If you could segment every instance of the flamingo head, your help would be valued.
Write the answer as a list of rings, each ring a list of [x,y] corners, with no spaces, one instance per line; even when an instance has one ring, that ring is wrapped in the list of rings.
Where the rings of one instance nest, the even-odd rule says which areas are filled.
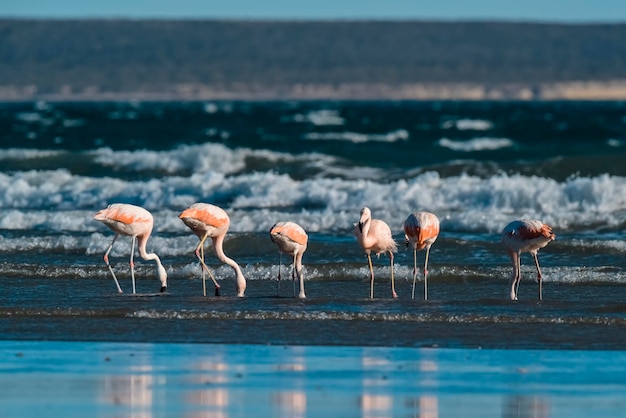
[[[371,220],[371,210],[367,207],[365,207],[361,209],[359,222],[358,225],[360,231],[362,232],[363,230],[364,225]]]
[[[160,293],[161,292],[165,292],[167,288],[167,274],[165,269],[162,265],[158,265],[157,270],[158,268],[158,276],[161,283]]]

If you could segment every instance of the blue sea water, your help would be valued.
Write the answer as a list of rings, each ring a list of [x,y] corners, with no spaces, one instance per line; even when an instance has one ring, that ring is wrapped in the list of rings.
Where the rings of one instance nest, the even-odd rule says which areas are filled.
[[[62,417],[229,417],[252,416],[291,417],[474,417],[625,417],[624,352],[548,350],[490,350],[377,347],[334,347],[201,344],[179,344],[0,341],[0,412],[3,417],[57,416]]]
[[[73,340],[412,346],[624,349],[626,345],[625,329],[626,243],[626,104],[621,102],[463,102],[221,101],[217,102],[169,102],[1,103],[0,110],[0,322],[5,325],[3,339],[69,339]],[[369,300],[369,273],[365,256],[351,232],[363,205],[371,208],[374,217],[388,222],[398,244],[403,244],[402,222],[414,210],[428,210],[440,217],[441,232],[429,255],[429,300],[410,300],[413,264],[412,253],[402,245],[394,260],[398,301],[390,300],[388,257],[374,258],[376,281],[375,300]],[[92,217],[96,211],[116,201],[143,206],[154,215],[155,227],[147,248],[160,256],[168,273],[168,293],[159,296],[154,264],[136,256],[138,296],[130,296],[129,239],[119,238],[110,256],[125,293],[119,296],[102,258],[114,234]],[[209,202],[225,209],[232,220],[224,251],[239,263],[249,284],[244,300],[235,298],[234,274],[207,250],[207,262],[222,285],[222,297],[202,297],[199,266],[193,251],[199,242],[177,215],[194,202]],[[519,303],[507,301],[507,284],[513,268],[500,243],[500,231],[510,220],[535,217],[551,225],[558,238],[538,253],[544,276],[544,301],[538,303],[534,267],[531,257],[523,254]],[[276,221],[297,221],[309,234],[309,246],[304,258],[306,301],[295,300],[289,279],[277,291],[278,253],[267,232]],[[290,259],[283,256],[283,278],[290,276]]]
[[[626,102],[238,102],[176,102],[0,103],[0,330],[0,413],[4,416],[292,416],[503,416],[624,416],[624,354],[626,347],[626,242]],[[369,273],[364,254],[351,232],[363,205],[389,224],[397,242],[403,244],[402,222],[414,210],[428,210],[439,216],[442,230],[429,255],[429,300],[421,299],[422,277],[418,276],[418,298],[411,299],[413,253],[400,244],[394,267],[398,300],[391,299],[388,257],[375,258],[375,299],[369,300]],[[143,206],[154,215],[155,227],[147,248],[160,256],[168,273],[168,291],[160,294],[154,264],[135,256],[138,294],[130,294],[129,238],[118,239],[109,258],[125,292],[119,295],[102,258],[114,234],[92,217],[96,211],[116,201]],[[207,263],[222,286],[222,296],[203,296],[195,250],[198,240],[177,216],[193,202],[214,203],[227,211],[232,222],[223,250],[240,264],[248,283],[245,298],[236,298],[233,272],[207,251]],[[533,261],[523,254],[519,302],[507,300],[507,285],[512,269],[500,242],[500,230],[515,218],[537,218],[551,225],[558,238],[538,253],[544,277],[543,300],[538,302]],[[267,232],[276,221],[297,221],[310,235],[304,262],[306,299],[293,298],[289,257],[283,257],[283,281],[278,288],[279,255]]]

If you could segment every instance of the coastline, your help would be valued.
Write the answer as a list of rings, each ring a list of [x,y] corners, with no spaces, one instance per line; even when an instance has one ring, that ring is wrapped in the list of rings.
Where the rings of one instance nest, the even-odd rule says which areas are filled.
[[[78,89],[68,85],[61,86],[58,91],[48,92],[40,91],[35,85],[0,85],[0,101],[7,102],[34,101],[167,101],[238,100],[371,100],[441,100],[494,101],[504,100],[531,101],[601,101],[626,100],[626,79],[609,81],[579,81],[544,83],[534,85],[521,83],[492,85],[481,83],[416,83],[395,85],[380,83],[349,83],[327,84],[302,83],[298,84],[270,86],[255,84],[216,85],[194,84],[175,84],[148,90],[126,91],[102,91],[96,86]]]
[[[2,416],[147,416],[312,416],[469,416],[538,416],[623,416],[623,392],[622,365],[626,352],[600,353],[587,351],[434,349],[398,348],[235,345],[38,342],[0,341],[0,381],[5,389],[0,394]]]

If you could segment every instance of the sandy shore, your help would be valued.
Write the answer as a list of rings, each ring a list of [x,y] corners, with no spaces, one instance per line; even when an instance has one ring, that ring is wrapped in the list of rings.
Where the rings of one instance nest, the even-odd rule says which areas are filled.
[[[42,92],[34,85],[17,86],[11,85],[0,85],[0,101],[33,101],[37,100],[56,101],[177,101],[200,100],[525,100],[626,100],[626,80],[599,81],[583,80],[564,82],[551,82],[532,84],[516,83],[512,84],[448,83],[418,83],[391,85],[380,83],[301,84],[269,86],[253,84],[217,85],[193,84],[177,84],[166,86],[158,90],[124,91],[102,91],[96,86],[77,88],[70,85],[60,86],[58,90],[53,92]]]
[[[479,417],[492,416],[561,416],[576,417],[624,415],[626,382],[622,375],[626,352],[512,350],[429,349],[376,347],[330,347],[239,345],[41,342],[0,341],[0,412],[3,417],[51,416],[78,417],[139,416],[143,417],[314,416],[354,416],[375,417],[398,416],[442,417],[451,416]]]

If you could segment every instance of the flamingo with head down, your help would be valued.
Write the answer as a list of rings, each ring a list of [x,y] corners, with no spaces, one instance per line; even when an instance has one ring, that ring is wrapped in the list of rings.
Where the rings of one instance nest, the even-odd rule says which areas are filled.
[[[518,300],[518,290],[521,277],[521,265],[520,260],[522,252],[530,252],[533,257],[537,271],[538,291],[538,298],[542,301],[542,275],[539,264],[537,254],[538,250],[544,247],[556,238],[550,226],[538,220],[523,220],[512,221],[503,229],[501,238],[504,246],[512,261],[514,271],[510,281],[510,296],[511,300]]]
[[[230,225],[230,221],[229,217],[225,211],[217,206],[206,203],[195,203],[180,213],[179,218],[199,237],[200,242],[196,248],[195,253],[200,262],[202,270],[203,288],[203,293],[206,297],[206,286],[205,271],[209,273],[215,285],[215,295],[219,296],[220,287],[205,263],[204,258],[204,244],[207,238],[211,238],[217,256],[219,260],[228,265],[234,270],[238,297],[243,297],[246,287],[246,281],[239,265],[232,259],[225,255],[223,248],[223,242]]]
[[[108,256],[113,246],[119,235],[131,236],[132,240],[130,258],[130,263],[132,283],[132,293],[136,293],[135,285],[134,264],[134,252],[135,242],[138,241],[138,249],[141,256],[144,260],[154,260],[157,265],[158,276],[161,283],[161,292],[165,291],[167,287],[167,274],[158,256],[154,253],[147,253],[146,249],[146,245],[153,228],[153,216],[145,209],[138,206],[127,204],[118,203],[109,205],[107,208],[99,211],[94,215],[94,219],[103,223],[116,233],[104,256],[104,260],[112,275],[119,293],[123,293],[121,288],[109,261]]]
[[[417,272],[417,250],[426,249],[426,253],[424,267],[424,299],[428,300],[428,288],[427,284],[428,268],[428,259],[431,246],[435,241],[439,235],[440,227],[438,218],[434,214],[427,212],[414,212],[408,216],[404,223],[405,239],[406,245],[412,244],[414,259],[412,298],[414,298]]]
[[[302,260],[303,255],[307,248],[308,237],[304,229],[299,225],[293,222],[277,222],[269,231],[271,240],[277,245],[280,251],[279,261],[278,286],[280,286],[282,258],[282,252],[293,255],[292,274],[292,280],[294,283],[294,297],[295,295],[295,274],[297,274],[299,282],[299,298],[305,298],[304,283]]]

